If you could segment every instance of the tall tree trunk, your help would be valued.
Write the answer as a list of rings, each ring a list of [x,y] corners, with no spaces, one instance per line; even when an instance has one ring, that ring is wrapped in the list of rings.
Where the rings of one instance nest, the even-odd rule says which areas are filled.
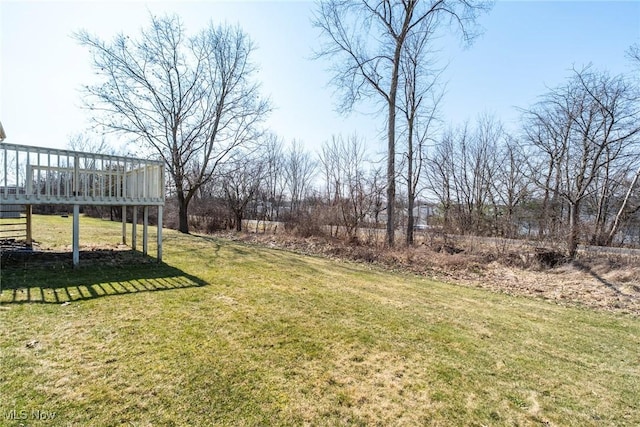
[[[570,259],[575,259],[577,252],[578,243],[579,223],[579,204],[576,202],[569,202],[569,233],[567,243],[568,255]]]
[[[235,228],[237,232],[241,232],[242,230],[242,226],[243,214],[242,210],[236,212],[236,220]]]
[[[609,205],[609,191],[611,187],[609,174],[610,160],[608,159],[604,167],[605,171],[604,172],[603,182],[599,196],[597,198],[597,211],[594,223],[594,227],[590,241],[590,245],[606,245],[607,235],[606,230],[605,230],[608,217]]]
[[[552,230],[551,221],[552,214],[551,212],[553,203],[551,201],[551,191],[550,189],[551,181],[554,165],[553,159],[550,159],[548,167],[548,173],[545,177],[544,190],[544,195],[542,205],[542,211],[539,220],[538,238],[543,239],[545,235],[545,229],[547,230],[549,235],[551,235],[551,228]]]
[[[395,186],[395,118],[396,114],[395,97],[395,87],[392,92],[394,99],[389,101],[388,137],[388,152],[387,175],[387,213],[386,236],[386,241],[388,246],[393,248],[395,241],[395,216],[394,212],[395,206],[395,195],[396,191]],[[397,88],[397,72],[393,80]],[[395,86],[392,82],[392,87]]]
[[[408,202],[407,205],[407,215],[406,242],[407,246],[412,246],[414,243],[414,221],[413,212],[415,200],[415,190],[413,182],[413,138],[413,120],[410,120],[408,128],[408,142],[407,185]]]
[[[395,243],[395,204],[396,188],[395,165],[395,143],[396,105],[399,76],[400,61],[402,46],[407,33],[403,32],[396,41],[391,82],[388,100],[388,152],[387,177],[387,245],[392,248]]]
[[[414,222],[413,211],[415,203],[414,202],[414,198],[411,194],[408,199],[408,208],[407,230],[406,243],[409,247],[414,244]]]
[[[188,219],[188,212],[187,208],[188,203],[182,190],[178,190],[177,194],[179,213],[179,226],[178,230],[182,233],[189,234]]]

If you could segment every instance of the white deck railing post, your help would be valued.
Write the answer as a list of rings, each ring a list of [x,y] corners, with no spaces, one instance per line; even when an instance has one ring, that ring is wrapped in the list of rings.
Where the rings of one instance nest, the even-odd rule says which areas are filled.
[[[78,165],[79,161],[79,157],[77,153],[74,157],[73,178],[73,195],[76,199],[79,195],[79,167]]]
[[[143,255],[147,256],[148,252],[148,221],[149,207],[144,205],[143,210]]]
[[[157,261],[160,262],[162,261],[162,241],[163,219],[163,207],[158,205],[157,231]]]
[[[127,219],[126,221],[127,215],[127,209],[126,205],[123,205],[122,208],[122,244],[126,246],[126,227]]]
[[[131,245],[134,252],[137,248],[137,218],[138,208],[137,206],[133,206],[132,217],[132,243]]]
[[[8,162],[7,148],[3,146],[3,154],[4,168],[4,172],[3,176],[4,176],[3,182],[4,190],[4,198],[6,199],[7,196],[8,182],[7,178],[8,170],[7,166]]]
[[[79,204],[74,204],[73,207],[73,228],[72,235],[73,265],[75,269],[79,264]]]

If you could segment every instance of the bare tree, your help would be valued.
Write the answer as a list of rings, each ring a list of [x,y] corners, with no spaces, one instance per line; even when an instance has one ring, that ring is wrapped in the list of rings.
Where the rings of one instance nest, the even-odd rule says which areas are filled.
[[[316,171],[316,163],[300,142],[294,140],[285,155],[284,168],[284,174],[286,178],[286,186],[288,190],[291,202],[291,215],[299,220],[303,202],[309,189],[311,181]]]
[[[531,195],[531,181],[527,178],[525,167],[526,163],[524,151],[519,147],[519,142],[506,133],[499,150],[496,154],[497,161],[495,178],[493,184],[495,201],[494,206],[494,213],[501,217],[497,219],[496,228],[501,237],[517,238],[523,217],[522,206]]]
[[[336,225],[340,225],[344,227],[348,237],[354,237],[365,219],[372,211],[375,200],[375,195],[366,190],[375,188],[368,188],[366,172],[368,162],[365,157],[365,147],[364,142],[354,135],[345,139],[341,136],[334,136],[331,141],[323,144],[320,156],[320,161],[324,169],[327,200],[332,209],[335,216]]]
[[[79,133],[71,136],[67,144],[67,146],[70,150],[98,154],[111,154],[116,155],[117,151],[110,147],[108,143],[104,137],[99,139],[91,138],[84,134]]]
[[[479,117],[475,128],[466,123],[456,130],[445,135],[444,145],[447,149],[446,153],[451,156],[450,160],[440,158],[444,163],[441,167],[446,167],[450,175],[449,192],[453,199],[452,210],[449,220],[455,225],[457,232],[484,235],[491,234],[490,219],[489,214],[492,207],[495,216],[495,184],[497,177],[497,157],[502,130],[501,124],[491,117],[485,115]]]
[[[565,124],[570,121],[570,116],[566,116],[567,108],[559,104],[541,102],[529,109],[524,111],[523,140],[529,146],[526,157],[528,179],[543,193],[538,196],[540,200],[538,219],[538,235],[540,239],[548,238],[555,239],[560,232],[563,217],[566,210],[566,203],[561,197],[562,173],[569,142],[570,127]]]
[[[467,234],[492,235],[498,233],[498,219],[504,207],[504,203],[509,196],[503,193],[507,191],[509,185],[515,185],[508,181],[509,176],[499,172],[505,165],[499,163],[503,149],[504,133],[500,122],[489,115],[481,115],[473,128],[468,122],[458,127],[445,130],[439,143],[435,145],[424,172],[428,179],[430,191],[436,195],[440,205],[442,225],[446,231]]]
[[[472,41],[474,34],[472,30],[478,14],[488,9],[488,2],[469,0],[407,0],[403,1],[373,0],[350,1],[346,0],[325,0],[320,2],[314,21],[315,26],[320,29],[326,41],[318,54],[335,60],[333,82],[341,96],[341,108],[343,112],[351,111],[354,105],[364,98],[376,98],[380,100],[387,115],[387,244],[393,247],[395,230],[396,166],[396,120],[398,91],[404,84],[401,80],[401,64],[405,43],[411,35],[433,30],[442,24],[452,23],[460,29],[466,42]]]
[[[401,60],[401,72],[404,84],[404,88],[399,105],[404,121],[400,124],[403,153],[401,170],[404,170],[403,178],[406,184],[407,208],[406,245],[414,245],[414,206],[420,190],[419,185],[423,177],[423,167],[425,162],[426,150],[428,143],[434,143],[433,133],[437,123],[437,108],[443,96],[443,92],[437,85],[441,70],[432,67],[434,52],[428,49],[432,33],[427,26],[425,32],[410,34],[403,48],[405,53]]]
[[[243,155],[240,155],[234,160],[226,162],[222,168],[224,170],[222,174],[222,186],[228,207],[233,219],[232,223],[236,231],[242,231],[242,222],[246,213],[247,206],[255,197],[264,178],[266,168],[266,164],[261,156],[253,155],[250,152]]]
[[[263,148],[263,158],[265,165],[265,174],[262,186],[259,190],[260,208],[259,216],[264,220],[273,221],[278,221],[280,216],[285,198],[285,193],[287,184],[285,174],[285,156],[282,139],[272,133],[268,133],[264,135]]]
[[[540,151],[541,157],[532,156],[531,166],[535,170],[547,165],[547,170],[541,175],[532,173],[537,185],[565,201],[568,207],[567,248],[570,257],[575,257],[579,240],[583,203],[589,197],[600,191],[602,204],[611,192],[603,187],[611,184],[612,167],[627,156],[637,156],[635,149],[640,129],[640,111],[637,107],[635,90],[623,76],[610,77],[607,73],[587,69],[576,70],[567,84],[551,91],[536,105],[525,113],[529,142]],[[601,206],[597,209],[602,215],[606,210]],[[534,159],[543,159],[537,163]]]
[[[445,232],[451,231],[452,223],[452,213],[455,203],[454,195],[456,191],[455,168],[454,159],[456,132],[451,128],[445,130],[441,138],[440,142],[436,144],[432,152],[427,158],[427,164],[425,170],[425,175],[427,179],[427,187],[436,197],[439,205],[441,225]]]
[[[94,120],[108,131],[124,134],[146,151],[158,155],[165,163],[177,196],[179,211],[179,230],[185,233],[189,231],[187,210],[189,203],[202,185],[214,178],[217,167],[237,148],[256,138],[259,124],[270,110],[269,101],[260,97],[258,84],[252,81],[257,67],[249,60],[255,45],[239,27],[210,25],[193,37],[187,37],[181,20],[176,15],[163,17],[152,16],[150,24],[136,39],[120,34],[110,42],[105,42],[85,31],[75,34],[76,39],[92,53],[93,67],[100,79],[99,83],[85,87],[86,106],[94,112]]]
[[[376,229],[380,226],[380,215],[384,210],[384,196],[385,190],[384,179],[384,175],[381,167],[377,165],[370,165],[367,177],[367,183],[368,193],[370,194],[371,206],[371,218]]]
[[[501,122],[491,115],[483,114],[478,117],[475,131],[470,148],[471,157],[469,159],[471,168],[467,171],[471,174],[473,209],[472,217],[475,231],[490,235],[497,231],[495,226],[500,210],[497,200],[496,183],[500,180],[499,171],[502,166],[498,162],[504,135],[504,130]]]

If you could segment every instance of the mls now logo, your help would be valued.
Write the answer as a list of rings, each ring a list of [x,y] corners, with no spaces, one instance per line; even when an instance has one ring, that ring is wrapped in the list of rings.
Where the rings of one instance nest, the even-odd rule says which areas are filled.
[[[9,411],[4,414],[5,419],[10,420],[53,420],[56,416],[56,412],[39,410],[18,410],[14,409]]]

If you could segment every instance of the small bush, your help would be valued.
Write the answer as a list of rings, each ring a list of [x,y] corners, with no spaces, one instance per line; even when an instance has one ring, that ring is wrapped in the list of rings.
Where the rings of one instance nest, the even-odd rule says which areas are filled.
[[[304,238],[325,236],[326,234],[323,227],[318,220],[310,215],[305,215],[304,217],[292,218],[285,222],[285,231],[286,231],[296,236]]]

